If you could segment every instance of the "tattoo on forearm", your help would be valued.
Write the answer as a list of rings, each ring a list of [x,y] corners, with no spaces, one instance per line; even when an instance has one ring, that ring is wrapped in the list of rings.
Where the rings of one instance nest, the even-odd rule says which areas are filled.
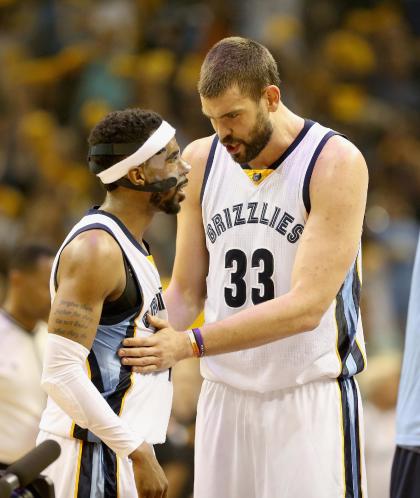
[[[55,334],[59,335],[79,341],[83,339],[87,339],[87,335],[86,334],[82,334],[70,329],[71,330],[66,330],[61,328],[53,327],[51,331]]]
[[[91,314],[93,310],[92,306],[66,300],[60,300],[54,310],[50,319],[50,330],[55,334],[70,338],[77,341],[84,340],[88,338],[87,330],[92,326],[93,318]]]

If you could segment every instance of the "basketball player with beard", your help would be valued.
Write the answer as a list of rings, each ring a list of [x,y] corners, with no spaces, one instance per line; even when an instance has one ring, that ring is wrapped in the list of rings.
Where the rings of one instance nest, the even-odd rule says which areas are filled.
[[[198,88],[204,113],[211,122],[216,134],[191,143],[183,154],[192,165],[187,200],[178,221],[177,249],[173,277],[165,295],[171,326],[161,319],[150,319],[161,330],[152,337],[126,340],[120,353],[123,364],[134,365],[137,372],[156,372],[194,354],[201,357],[201,370],[204,380],[198,405],[195,462],[195,498],[345,498],[366,496],[363,450],[363,428],[360,398],[354,375],[365,368],[365,350],[359,308],[361,281],[360,243],[368,183],[367,167],[361,153],[348,139],[322,125],[296,115],[282,103],[278,68],[268,49],[252,40],[235,37],[221,40],[208,53],[202,66]],[[200,329],[186,330],[204,305],[206,324]]]
[[[42,385],[49,395],[47,407],[42,416],[38,440],[55,439],[61,446],[61,457],[45,471],[54,481],[57,498],[89,497],[160,498],[167,496],[167,481],[154,455],[152,444],[164,442],[172,401],[172,387],[169,369],[154,375],[138,374],[121,365],[116,351],[124,338],[151,335],[155,330],[147,318],[153,315],[167,317],[159,275],[142,235],[157,211],[176,215],[185,196],[182,192],[190,167],[181,157],[173,128],[156,113],[137,109],[111,112],[94,127],[89,138],[89,166],[108,190],[102,206],[93,208],[74,226],[58,251],[53,265],[50,284],[52,307],[48,323],[49,329],[42,379]]]

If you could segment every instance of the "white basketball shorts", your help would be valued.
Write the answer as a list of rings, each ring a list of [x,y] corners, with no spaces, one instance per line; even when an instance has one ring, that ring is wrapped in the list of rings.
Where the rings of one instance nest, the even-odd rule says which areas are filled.
[[[200,394],[197,417],[194,498],[367,498],[363,446],[363,432],[362,411],[357,384],[354,379],[339,380],[324,380],[289,389],[261,394],[232,388],[224,384],[205,380]]]

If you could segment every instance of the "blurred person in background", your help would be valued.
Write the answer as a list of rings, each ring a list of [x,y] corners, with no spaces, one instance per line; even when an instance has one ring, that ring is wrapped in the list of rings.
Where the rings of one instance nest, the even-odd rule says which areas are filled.
[[[389,493],[389,479],[395,447],[395,433],[396,405],[401,363],[401,355],[399,351],[389,350],[380,354],[369,357],[368,368],[357,377],[364,402],[363,407],[365,424],[366,440],[365,450],[368,491],[369,498],[385,498]]]
[[[405,344],[402,369],[398,397],[396,435],[396,450],[392,467],[391,484],[391,498],[418,498],[420,494],[420,377],[419,373],[420,367],[420,237],[419,239],[412,279],[406,330]]]
[[[167,494],[167,480],[155,456],[152,444],[164,443],[172,402],[171,370],[152,376],[131,373],[131,369],[121,365],[116,351],[123,338],[139,335],[146,336],[155,332],[149,320],[150,315],[167,316],[160,277],[143,234],[157,212],[176,215],[185,196],[182,191],[190,167],[181,157],[174,129],[155,112],[135,108],[111,112],[94,127],[89,136],[89,169],[100,179],[106,190],[106,195],[100,207],[94,207],[71,229],[56,255],[51,274],[52,302],[41,385],[49,395],[46,409],[41,418],[38,443],[48,439],[55,439],[61,445],[61,455],[44,473],[54,481],[57,498],[84,497],[165,498]]]
[[[42,412],[45,407],[46,397],[40,385],[42,366],[42,357],[46,331],[45,322],[48,318],[50,307],[49,278],[53,259],[53,251],[49,246],[38,244],[25,244],[18,246],[10,258],[6,280],[5,299],[0,310],[0,466],[5,466],[15,461],[34,447]]]
[[[362,410],[354,375],[366,367],[363,332],[359,310],[361,258],[360,243],[368,180],[367,166],[361,153],[350,141],[332,130],[293,113],[282,103],[277,63],[267,48],[252,40],[234,37],[222,39],[208,51],[202,66],[198,85],[203,112],[211,122],[216,134],[192,142],[183,153],[193,167],[185,208],[178,219],[177,248],[173,275],[165,295],[171,324],[181,331],[189,327],[205,304],[206,325],[184,332],[165,329],[150,337],[125,340],[142,358],[129,359],[144,374],[163,369],[188,356],[200,356],[203,385],[198,402],[194,494],[196,498],[233,497],[314,497],[360,496],[366,493]],[[168,327],[167,322],[151,317],[152,323],[159,328]],[[119,354],[133,356],[133,351],[123,348]]]

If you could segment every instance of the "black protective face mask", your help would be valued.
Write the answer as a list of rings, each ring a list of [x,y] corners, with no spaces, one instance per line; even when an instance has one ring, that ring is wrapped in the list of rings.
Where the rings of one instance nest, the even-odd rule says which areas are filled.
[[[133,153],[141,147],[141,144],[133,143],[128,143],[126,144],[97,144],[90,147],[88,158],[90,170],[95,174],[104,171],[91,159],[97,156],[120,156],[129,155]],[[165,180],[147,183],[143,186],[134,185],[128,178],[121,178],[111,183],[137,191],[152,192],[165,192],[178,185],[178,179],[175,177],[170,177]]]
[[[173,177],[160,181],[149,183],[147,183],[143,186],[135,185],[127,178],[122,178],[113,182],[115,184],[127,188],[134,190],[148,192],[166,192],[172,188],[177,186],[178,182],[177,178]]]

